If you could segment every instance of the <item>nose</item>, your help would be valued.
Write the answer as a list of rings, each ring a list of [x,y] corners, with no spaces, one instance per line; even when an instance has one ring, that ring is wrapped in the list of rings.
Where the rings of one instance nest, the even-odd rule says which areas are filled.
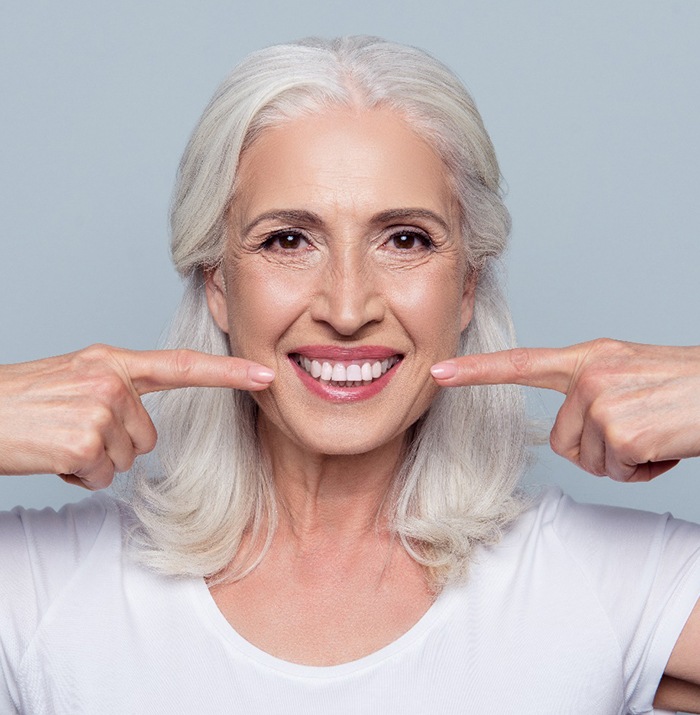
[[[337,333],[344,336],[353,336],[368,324],[381,321],[384,317],[385,309],[384,300],[378,288],[377,276],[370,263],[369,258],[355,247],[349,247],[330,257],[328,265],[324,267],[324,275],[312,305],[311,315],[314,320],[325,322]]]

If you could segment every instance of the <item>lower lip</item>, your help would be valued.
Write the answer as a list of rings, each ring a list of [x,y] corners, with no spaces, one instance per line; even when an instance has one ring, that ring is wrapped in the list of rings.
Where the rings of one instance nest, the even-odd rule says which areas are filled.
[[[315,379],[298,365],[290,356],[289,361],[303,383],[311,392],[328,401],[339,403],[349,403],[371,398],[375,396],[385,388],[395,373],[396,369],[401,362],[400,360],[380,377],[373,380],[370,384],[351,387],[343,387],[321,382]]]

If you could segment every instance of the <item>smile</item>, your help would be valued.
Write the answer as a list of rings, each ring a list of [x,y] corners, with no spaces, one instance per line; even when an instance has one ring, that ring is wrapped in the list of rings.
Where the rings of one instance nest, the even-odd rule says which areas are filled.
[[[395,355],[379,360],[350,360],[334,361],[326,359],[314,359],[294,353],[289,356],[299,367],[318,382],[331,384],[340,387],[358,387],[364,385],[369,385],[374,381],[380,378],[401,359],[399,355]]]
[[[358,346],[350,348],[328,345],[299,346],[295,351],[288,353],[289,362],[298,376],[301,382],[311,393],[324,400],[340,404],[350,404],[376,397],[387,387],[403,361],[404,355],[396,350],[387,346],[375,345]]]

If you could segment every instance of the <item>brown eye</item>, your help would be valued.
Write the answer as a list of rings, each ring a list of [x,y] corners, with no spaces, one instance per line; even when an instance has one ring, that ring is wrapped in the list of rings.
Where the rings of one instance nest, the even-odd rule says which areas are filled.
[[[270,249],[275,249],[280,248],[284,250],[293,250],[298,249],[307,243],[306,239],[300,233],[288,231],[290,232],[280,232],[273,235],[264,242],[264,247]]]
[[[431,246],[432,244],[428,237],[419,233],[411,231],[403,231],[392,236],[390,240],[397,249],[408,250],[420,247],[421,248],[426,248]]]

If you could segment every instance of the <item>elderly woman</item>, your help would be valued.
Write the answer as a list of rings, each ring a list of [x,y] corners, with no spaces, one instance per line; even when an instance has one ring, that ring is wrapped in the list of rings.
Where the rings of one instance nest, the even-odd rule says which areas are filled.
[[[651,478],[700,450],[697,425],[700,355],[697,349],[658,348],[600,341],[561,350],[507,350],[514,340],[496,266],[510,229],[493,148],[469,95],[447,68],[420,51],[367,37],[273,47],[247,57],[219,89],[196,128],[181,164],[172,213],[172,252],[187,289],[171,333],[170,351],[138,353],[99,346],[57,358],[2,368],[0,375],[0,472],[22,474],[50,471],[97,490],[144,453],[117,499],[100,494],[55,513],[17,510],[0,520],[2,712],[51,713],[198,712],[275,713],[644,713],[656,706],[693,708],[700,660],[700,527],[656,515],[575,504],[555,490],[530,500],[517,490],[527,459],[528,429],[516,382],[568,393],[551,437],[554,448],[593,473],[634,480]],[[141,400],[150,391],[159,438]]]

